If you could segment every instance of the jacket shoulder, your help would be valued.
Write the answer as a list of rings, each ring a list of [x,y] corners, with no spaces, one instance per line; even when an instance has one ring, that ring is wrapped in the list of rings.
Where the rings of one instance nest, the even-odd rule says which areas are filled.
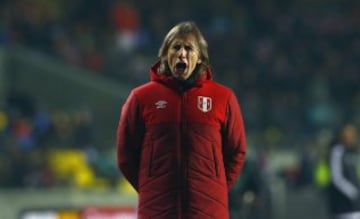
[[[212,86],[213,86],[217,89],[219,89],[219,91],[224,92],[226,92],[231,93],[232,91],[233,90],[229,87],[218,82],[212,81],[211,82]]]
[[[231,97],[229,96],[234,95],[234,91],[229,87],[222,84],[218,82],[212,81],[211,80],[208,84],[209,88],[214,92],[219,95],[223,97]]]
[[[150,81],[152,82],[148,82],[144,84],[138,86],[132,89],[132,92],[137,96],[142,96],[146,94],[149,94],[149,92],[153,91],[154,88],[158,86],[156,82]]]

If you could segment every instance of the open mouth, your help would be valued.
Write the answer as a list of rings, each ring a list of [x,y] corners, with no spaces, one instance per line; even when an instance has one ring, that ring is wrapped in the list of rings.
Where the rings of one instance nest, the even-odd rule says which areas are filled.
[[[183,62],[180,62],[175,65],[175,70],[178,72],[182,72],[183,73],[187,67],[187,64]]]

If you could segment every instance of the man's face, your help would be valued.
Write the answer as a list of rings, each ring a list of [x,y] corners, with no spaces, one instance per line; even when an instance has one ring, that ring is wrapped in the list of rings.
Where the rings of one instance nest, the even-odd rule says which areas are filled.
[[[357,131],[355,126],[351,125],[346,125],[343,130],[342,135],[343,142],[348,146],[352,146],[352,147],[356,145],[357,141]]]
[[[187,35],[182,37],[176,38],[171,43],[167,52],[167,59],[168,65],[171,71],[171,74],[176,78],[181,80],[185,80],[189,78],[195,69],[197,64],[201,63],[199,49],[197,42],[194,36],[190,35]]]

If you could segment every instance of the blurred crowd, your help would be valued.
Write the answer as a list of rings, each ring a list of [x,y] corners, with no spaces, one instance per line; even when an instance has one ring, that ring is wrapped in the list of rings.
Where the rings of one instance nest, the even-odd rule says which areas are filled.
[[[70,110],[60,109],[51,113],[45,106],[41,106],[30,96],[23,93],[13,93],[7,97],[4,105],[0,107],[0,187],[46,187],[75,185],[80,186],[85,186],[91,179],[76,179],[82,171],[94,178],[96,174],[103,176],[108,173],[116,176],[115,165],[111,163],[112,161],[111,157],[101,152],[94,147],[93,138],[93,116],[91,110],[84,107]],[[111,180],[111,175],[106,176]]]
[[[343,1],[260,0],[256,1],[246,0],[242,1],[230,0],[217,1],[213,0],[184,1],[144,0],[0,0],[0,46],[11,48],[15,46],[23,46],[56,58],[64,62],[86,68],[93,74],[134,85],[149,80],[148,69],[157,59],[157,53],[164,35],[175,23],[185,20],[192,20],[197,23],[208,41],[211,65],[216,79],[232,87],[237,93],[244,114],[249,144],[255,148],[295,148],[304,156],[299,159],[311,173],[314,146],[325,142],[321,140],[327,130],[331,130],[345,121],[353,121],[356,125],[360,125],[360,1],[353,0]],[[69,141],[65,145],[87,148],[91,143],[91,112],[84,110],[78,113],[49,115],[46,111],[36,110],[24,117],[28,120],[20,120],[10,97],[0,117],[0,143],[5,146],[10,141],[19,147],[1,147],[0,151],[6,150],[12,157],[11,163],[0,167],[1,176],[7,171],[8,182],[14,183],[8,168],[20,165],[29,172],[27,179],[21,179],[20,185],[52,185],[45,164],[42,170],[45,177],[42,182],[34,182],[31,177],[34,172],[28,170],[33,165],[41,165],[30,161],[30,165],[19,162],[24,160],[24,151],[33,151],[34,155],[25,159],[41,156],[30,149],[37,145],[42,145],[49,133],[59,142]],[[64,128],[66,121],[74,120],[71,130]],[[1,152],[0,159],[7,160]],[[90,157],[95,153],[86,153]]]
[[[192,20],[198,23],[209,43],[210,58],[216,79],[234,88],[238,94],[246,119],[247,130],[254,130],[257,135],[253,139],[266,139],[261,144],[268,143],[287,146],[289,139],[310,140],[321,129],[338,125],[344,120],[356,120],[358,124],[360,119],[356,117],[360,104],[359,84],[360,80],[359,68],[360,48],[359,34],[360,30],[359,1],[327,1],[323,0],[304,3],[298,0],[286,1],[281,0],[271,1],[245,1],[227,0],[220,3],[216,1],[172,2],[161,0],[152,1],[128,0],[77,0],[69,1],[51,0],[1,0],[0,5],[0,44],[10,47],[14,45],[26,46],[65,61],[88,69],[95,74],[135,85],[148,80],[148,69],[157,60],[157,51],[165,34],[177,21]]]

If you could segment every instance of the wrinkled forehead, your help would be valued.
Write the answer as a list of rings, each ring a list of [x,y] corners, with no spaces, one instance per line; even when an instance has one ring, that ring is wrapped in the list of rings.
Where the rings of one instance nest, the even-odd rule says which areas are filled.
[[[175,36],[174,37],[170,42],[170,45],[178,44],[191,45],[197,47],[199,47],[199,44],[196,38],[193,34],[187,33],[189,34],[183,34]]]

